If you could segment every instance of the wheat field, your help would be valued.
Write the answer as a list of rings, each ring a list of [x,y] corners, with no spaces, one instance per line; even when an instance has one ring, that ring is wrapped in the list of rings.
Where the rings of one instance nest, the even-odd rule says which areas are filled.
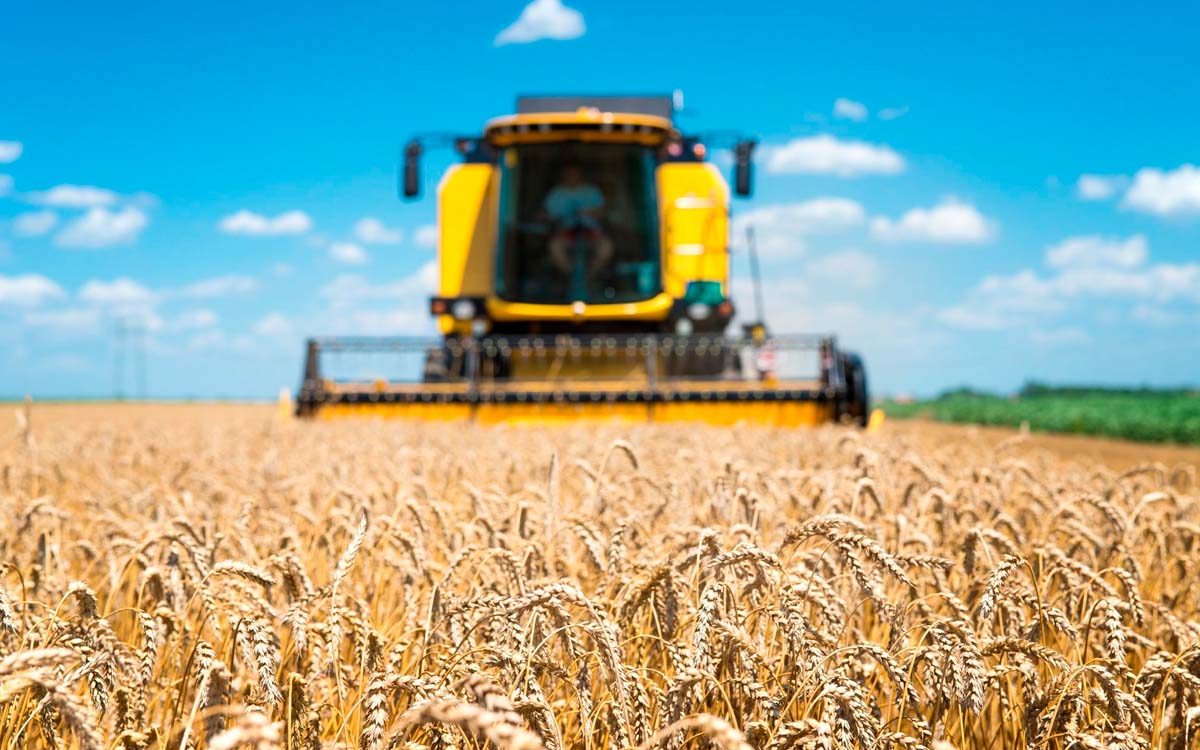
[[[372,422],[299,424],[260,409],[99,407],[42,411],[36,406],[5,426],[0,442],[0,748],[357,748],[549,750],[871,748],[1167,748],[1200,747],[1200,499],[1195,466],[1146,462],[1120,471],[1024,449],[1021,436],[988,444],[963,438],[935,447],[889,431],[871,435],[834,427],[803,431],[665,426],[498,429]]]

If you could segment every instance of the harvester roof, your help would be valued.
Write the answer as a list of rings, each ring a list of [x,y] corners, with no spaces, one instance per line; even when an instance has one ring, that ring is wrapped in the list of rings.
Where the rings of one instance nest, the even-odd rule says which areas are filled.
[[[517,114],[493,118],[485,126],[484,136],[491,143],[502,147],[514,143],[549,142],[567,140],[622,142],[635,142],[656,145],[676,134],[671,120],[672,106],[670,97],[604,96],[555,96],[551,97],[518,97]]]

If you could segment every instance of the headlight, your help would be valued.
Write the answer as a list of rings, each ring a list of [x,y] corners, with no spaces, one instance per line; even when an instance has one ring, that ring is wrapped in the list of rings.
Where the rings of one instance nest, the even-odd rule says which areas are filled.
[[[676,322],[675,329],[676,334],[683,336],[688,336],[692,334],[694,328],[691,320],[687,318],[681,318]]]
[[[707,319],[711,312],[710,306],[702,303],[694,303],[688,306],[687,311],[688,317],[694,320],[701,321]]]
[[[462,299],[452,303],[451,312],[455,319],[463,321],[473,319],[476,312],[474,303],[470,300]]]

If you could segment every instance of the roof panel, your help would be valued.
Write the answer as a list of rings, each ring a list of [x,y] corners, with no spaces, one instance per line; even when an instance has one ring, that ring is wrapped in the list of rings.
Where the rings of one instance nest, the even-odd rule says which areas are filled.
[[[563,96],[518,96],[516,114],[527,114],[557,112],[574,112],[581,108],[595,108],[603,111],[657,116],[669,121],[673,119],[673,101],[670,95],[567,95]]]

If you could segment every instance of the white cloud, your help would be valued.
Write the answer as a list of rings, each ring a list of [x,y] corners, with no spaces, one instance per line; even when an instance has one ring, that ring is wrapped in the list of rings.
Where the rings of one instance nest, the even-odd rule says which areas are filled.
[[[205,299],[247,293],[253,291],[258,288],[258,283],[253,277],[237,274],[227,274],[220,276],[201,280],[182,287],[177,294],[181,297],[195,299]]]
[[[161,316],[152,308],[116,308],[109,311],[114,320],[119,320],[121,325],[134,329],[140,328],[142,332],[154,333],[162,331],[167,327]]]
[[[218,321],[218,317],[213,311],[203,308],[199,308],[182,312],[171,320],[168,325],[170,329],[178,331],[200,330],[210,328],[216,325]]]
[[[336,323],[340,329],[354,331],[356,334],[378,336],[425,333],[432,327],[432,319],[424,309],[418,309],[414,305],[402,308],[390,307],[383,309],[364,309],[354,310]]]
[[[428,261],[420,267],[412,279],[412,283],[416,284],[420,290],[429,293],[436,291],[440,277],[440,269],[439,264],[435,261]]]
[[[833,108],[833,117],[840,119],[846,119],[858,122],[865,121],[869,116],[868,108],[863,104],[859,102],[845,98],[839,98],[835,100]]]
[[[49,357],[39,363],[46,372],[60,373],[64,371],[81,372],[95,372],[96,368],[92,362],[86,357],[63,352]]]
[[[355,238],[366,244],[399,244],[403,238],[403,232],[399,229],[388,228],[379,218],[367,217],[358,221],[354,227]]]
[[[385,335],[425,333],[431,332],[433,323],[427,307],[428,296],[436,290],[439,272],[437,261],[430,260],[422,265],[410,275],[391,282],[376,283],[360,275],[346,274],[340,275],[320,290],[320,296],[328,301],[330,309],[322,322],[329,330],[351,332],[360,335]]]
[[[70,222],[55,237],[55,244],[61,247],[92,249],[133,243],[149,223],[147,215],[140,209],[133,207],[127,207],[115,212],[103,207],[95,207],[90,209],[82,216]]]
[[[1046,313],[1061,310],[1063,305],[1056,297],[1056,289],[1053,281],[1044,280],[1031,270],[1027,269],[1011,275],[990,275],[985,277],[973,291],[977,299],[990,300],[990,304],[985,306],[1002,309],[1008,311]]]
[[[970,303],[948,307],[939,311],[936,317],[942,322],[953,327],[970,330],[981,330],[994,331],[1006,329],[1013,325],[1013,319],[1001,311],[976,307]]]
[[[1141,169],[1135,174],[1132,185],[1124,196],[1122,206],[1131,209],[1160,216],[1178,216],[1200,214],[1200,168],[1190,164],[1184,164],[1174,170],[1164,171],[1152,168]]]
[[[439,241],[439,228],[435,225],[423,225],[416,230],[414,239],[418,246],[430,248],[436,248]]]
[[[1167,326],[1176,324],[1184,320],[1184,316],[1178,313],[1153,304],[1139,303],[1132,309],[1131,314],[1134,319],[1147,324],[1158,326]]]
[[[218,329],[207,329],[199,332],[189,338],[184,344],[185,348],[191,351],[209,351],[223,349],[229,347],[230,341],[224,332]]]
[[[45,276],[33,273],[14,276],[6,276],[0,275],[0,305],[9,305],[23,307],[33,307],[48,301],[64,298],[65,294],[60,286]]]
[[[959,328],[994,330],[1012,327],[1022,320],[1042,317],[1059,312],[1065,307],[1053,282],[1039,277],[1033,270],[1024,270],[1011,275],[988,275],[968,292],[964,303],[940,311],[938,316],[943,322]]]
[[[0,163],[10,163],[16,161],[21,155],[23,151],[23,146],[21,142],[13,141],[0,141]]]
[[[862,290],[874,288],[878,283],[880,275],[879,264],[872,255],[856,249],[849,249],[826,255],[811,262],[808,266],[809,274],[826,280],[828,286],[844,288],[848,287]]]
[[[272,313],[265,316],[256,322],[253,327],[254,333],[260,336],[267,337],[280,337],[292,335],[293,330],[293,326],[290,320],[285,316],[279,313]]]
[[[11,193],[13,188],[14,182],[12,176],[5,174],[0,174],[0,197],[5,196]]]
[[[38,311],[27,313],[23,318],[23,323],[27,326],[77,334],[94,334],[100,331],[101,316],[99,310],[94,307],[69,307],[56,310]]]
[[[374,283],[359,275],[353,274],[341,274],[320,290],[320,295],[329,300],[334,307],[349,307],[361,302],[391,299],[419,299],[423,307],[425,303],[424,295],[432,294],[436,289],[439,271],[438,262],[431,260],[424,264],[411,275],[394,282]]]
[[[87,307],[69,311],[60,311],[58,317],[50,313],[32,320],[47,327],[69,328],[77,323],[81,326],[92,318],[82,310],[94,310],[98,320],[101,312],[107,319],[121,319],[127,323],[140,325],[148,331],[193,332],[210,332],[218,322],[217,313],[205,308],[189,308],[164,320],[157,311],[160,304],[185,300],[207,299],[251,291],[257,288],[257,282],[251,277],[233,274],[201,280],[176,289],[155,290],[127,277],[105,280],[94,279],[84,283],[76,298]]]
[[[1090,338],[1084,330],[1076,327],[1058,327],[1056,328],[1034,328],[1029,331],[1030,340],[1034,343],[1043,346],[1060,346],[1087,342]]]
[[[157,300],[158,296],[149,289],[137,282],[124,276],[110,281],[90,280],[83,285],[78,296],[81,301],[102,306],[123,307],[153,305]]]
[[[343,263],[355,265],[359,265],[367,263],[369,259],[368,255],[362,247],[356,244],[347,242],[337,242],[330,245],[329,251],[331,258]]]
[[[769,205],[760,207],[735,216],[733,224],[733,235],[739,243],[744,236],[747,227],[754,227],[758,252],[765,257],[785,257],[798,255],[804,251],[803,236],[816,234],[835,233],[862,224],[865,219],[865,212],[860,204],[850,199],[831,197],[822,197],[798,203]]]
[[[943,329],[924,325],[927,313],[919,304],[890,309],[875,295],[848,295],[846,288],[837,288],[805,274],[774,274],[763,279],[765,315],[772,330],[778,333],[835,333],[840,347],[865,353],[869,374],[879,382],[887,381],[885,361],[899,358],[917,360],[927,359],[937,353],[939,345],[950,337]],[[819,359],[816,352],[779,352],[777,359],[778,374],[782,377],[812,377],[819,371]],[[733,282],[734,298],[738,304],[737,323],[749,322],[755,316],[752,289],[747,273],[736,274]]]
[[[496,46],[527,43],[543,39],[567,40],[582,36],[586,29],[583,15],[578,11],[564,6],[560,0],[533,0],[524,8],[516,21],[498,34],[494,41]]]
[[[893,120],[901,117],[908,113],[909,107],[907,106],[887,108],[882,109],[878,112],[877,117],[882,120]]]
[[[764,316],[773,328],[780,331],[811,331],[819,329],[823,326],[812,318],[812,311],[817,306],[811,303],[813,294],[806,280],[795,275],[768,275],[762,281]],[[754,322],[757,317],[755,287],[749,274],[734,275],[731,297],[736,302],[736,313],[738,324]]]
[[[1117,296],[1149,299],[1164,302],[1176,299],[1186,299],[1200,302],[1200,263],[1156,264],[1137,269],[1094,267],[1069,268],[1054,279],[1056,289],[1066,296]]]
[[[51,188],[46,191],[30,193],[28,197],[31,202],[43,205],[66,208],[87,208],[111,206],[117,203],[120,196],[113,191],[93,186],[84,186],[69,184],[63,184]]]
[[[1113,197],[1129,183],[1128,177],[1120,175],[1107,175],[1083,174],[1078,179],[1076,185],[1076,194],[1081,200],[1090,201],[1100,201],[1107,200]]]
[[[1111,266],[1122,268],[1132,268],[1142,265],[1148,257],[1148,244],[1145,236],[1138,234],[1123,240],[1118,238],[1093,235],[1069,237],[1046,250],[1046,264],[1052,268]]]
[[[968,292],[962,304],[942,310],[938,318],[954,327],[996,330],[1020,326],[1037,327],[1081,300],[1093,300],[1108,303],[1123,299],[1137,302],[1130,315],[1145,322],[1164,323],[1169,315],[1160,306],[1171,303],[1200,305],[1200,262],[1148,264],[1148,251],[1144,237],[1136,235],[1123,241],[1095,236],[1073,237],[1047,249],[1046,262],[1052,272],[1044,277],[1029,268],[1008,276],[988,276]]]
[[[23,323],[31,328],[41,328],[59,331],[71,332],[71,334],[96,334],[100,329],[100,312],[94,307],[65,307],[60,310],[48,310],[26,313],[22,319]]]
[[[973,288],[969,290],[963,303],[939,311],[938,318],[943,322],[954,327],[977,330],[999,330],[1009,328],[1031,318],[1038,318],[1061,311],[1064,306],[1053,283],[1040,277],[1033,270],[1024,270],[1011,275],[990,275],[985,277]]]
[[[129,196],[125,199],[127,204],[146,209],[150,209],[158,207],[161,202],[156,195],[146,192],[138,192]]]
[[[150,332],[162,330],[165,326],[163,319],[154,310],[162,296],[128,277],[120,277],[111,281],[90,280],[83,286],[78,294],[79,300],[104,311],[109,317],[121,319],[125,324],[138,325]]]
[[[941,244],[976,244],[988,241],[995,235],[994,225],[973,206],[950,198],[931,208],[915,208],[908,211],[897,222],[882,216],[873,219],[870,227],[871,235],[880,241],[897,243],[904,242],[923,242]]]
[[[289,211],[271,217],[245,210],[240,210],[221,219],[218,226],[221,231],[228,234],[236,234],[256,236],[272,236],[302,234],[308,232],[313,226],[312,220],[305,212],[297,210]]]
[[[39,236],[48,233],[58,223],[58,216],[54,211],[48,210],[25,212],[13,218],[13,232],[19,236]]]
[[[281,262],[277,262],[272,265],[271,270],[272,274],[277,277],[285,277],[290,275],[295,269],[289,264]]]
[[[840,140],[827,134],[798,138],[780,146],[766,146],[762,149],[767,171],[774,173],[830,174],[842,177],[856,177],[869,174],[895,175],[903,172],[906,166],[904,159],[890,147],[853,140]]]

